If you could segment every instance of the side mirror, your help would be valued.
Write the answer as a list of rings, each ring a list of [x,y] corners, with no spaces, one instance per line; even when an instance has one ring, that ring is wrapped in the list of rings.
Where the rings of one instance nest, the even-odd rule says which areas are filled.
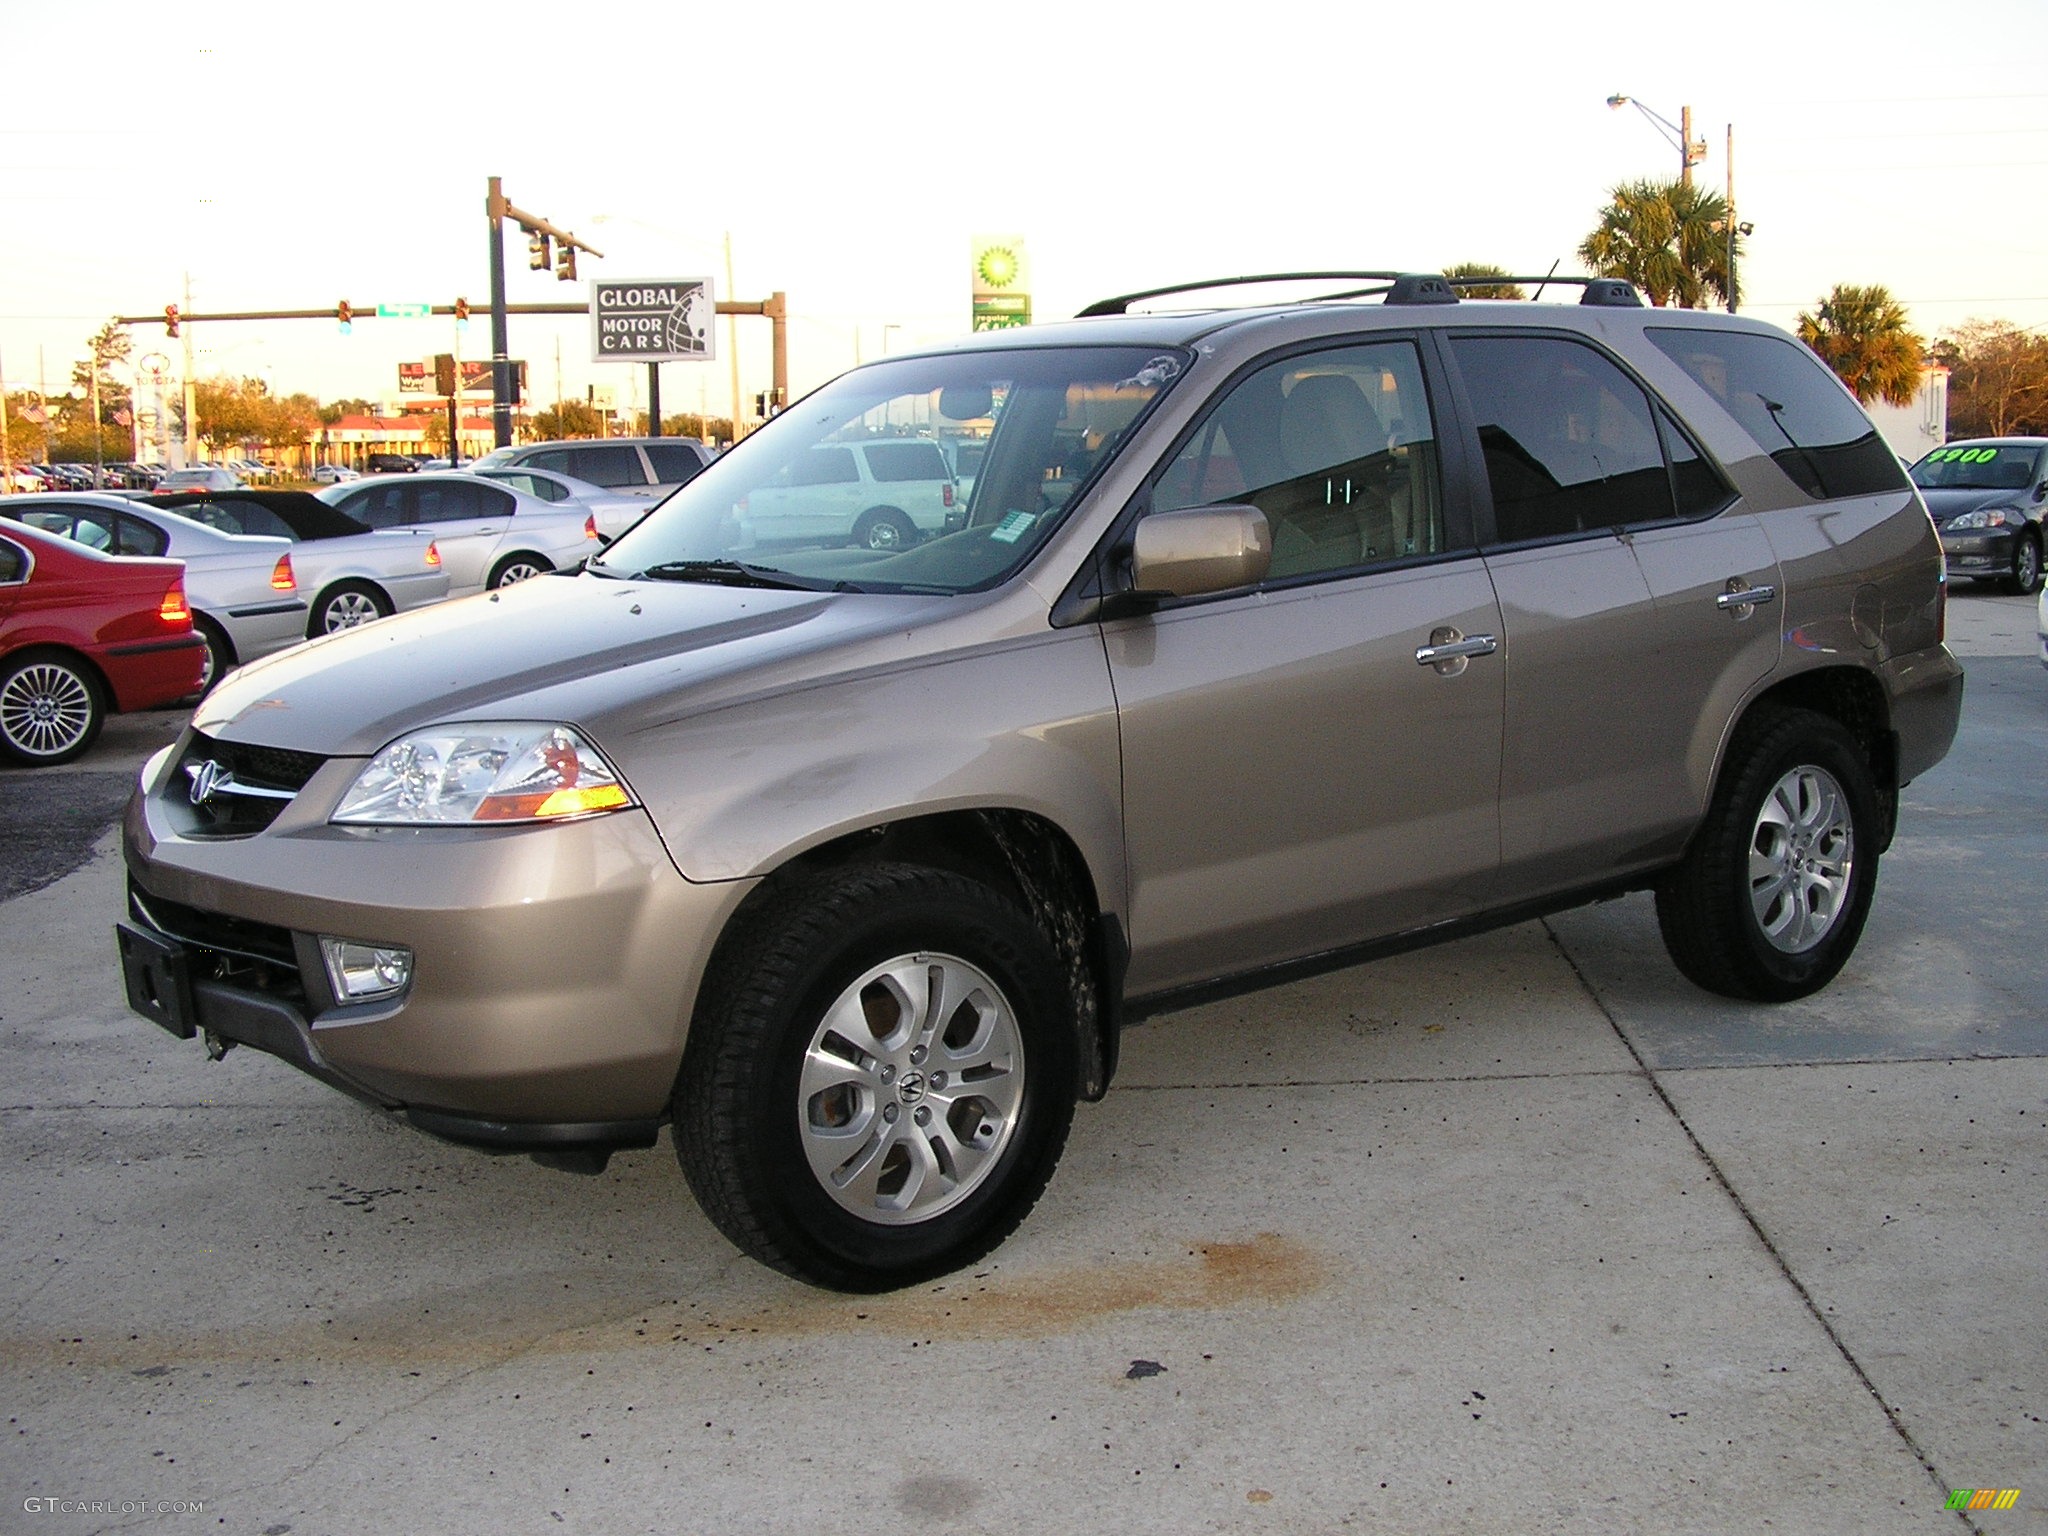
[[[1252,505],[1228,504],[1154,513],[1143,517],[1136,525],[1131,566],[1133,595],[1193,597],[1254,585],[1264,580],[1270,569],[1273,545],[1270,526],[1263,511]]]

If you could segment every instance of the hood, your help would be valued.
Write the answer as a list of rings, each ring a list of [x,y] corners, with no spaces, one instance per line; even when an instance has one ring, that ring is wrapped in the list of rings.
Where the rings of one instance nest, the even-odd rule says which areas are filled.
[[[211,737],[335,756],[368,756],[407,731],[446,720],[555,720],[579,726],[608,754],[638,730],[787,682],[812,682],[836,665],[818,656],[870,636],[891,637],[883,653],[861,652],[861,665],[917,649],[916,631],[952,600],[767,590],[582,576],[536,579],[322,637],[237,671],[201,703],[192,724]]]
[[[2025,507],[2030,505],[2030,489],[1996,488],[1992,489],[1960,488],[1940,489],[1922,489],[1920,493],[1935,524],[1940,526],[1962,513],[1988,507]]]

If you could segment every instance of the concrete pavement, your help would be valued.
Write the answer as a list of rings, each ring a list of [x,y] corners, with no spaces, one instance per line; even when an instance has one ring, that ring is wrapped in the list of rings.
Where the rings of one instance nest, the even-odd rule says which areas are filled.
[[[2048,1524],[2048,1244],[2048,999],[2037,942],[2048,883],[2048,674],[2032,659],[2031,603],[1958,592],[1950,631],[1971,672],[1963,738],[1951,760],[1911,790],[1858,959],[1822,997],[1783,1009],[1745,1009],[1693,992],[1668,966],[1643,897],[1160,1019],[1130,1033],[1117,1089],[1078,1116],[1067,1159],[1024,1229],[976,1271],[889,1298],[842,1298],[803,1288],[736,1256],[695,1211],[665,1142],[588,1181],[434,1144],[246,1050],[217,1065],[125,1012],[109,935],[121,885],[110,843],[74,874],[0,906],[0,1115],[13,1156],[0,1181],[0,1378],[10,1422],[0,1459],[0,1530],[785,1532],[912,1524],[962,1532],[2021,1531]],[[1960,1517],[1941,1508],[1952,1487],[2022,1488],[2016,1510]],[[110,1512],[29,1510],[45,1498],[111,1505]]]

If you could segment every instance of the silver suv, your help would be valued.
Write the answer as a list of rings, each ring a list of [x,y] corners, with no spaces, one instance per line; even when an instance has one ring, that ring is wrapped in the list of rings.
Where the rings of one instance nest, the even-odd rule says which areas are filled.
[[[592,1170],[670,1124],[687,1179],[711,1219],[748,1254],[827,1287],[892,1288],[971,1262],[1005,1238],[1047,1186],[1078,1101],[1103,1096],[1129,1020],[1632,889],[1650,889],[1675,964],[1702,988],[1740,999],[1801,998],[1851,959],[1905,784],[1943,758],[1957,726],[1963,676],[1945,647],[1942,561],[1925,508],[1849,393],[1796,341],[1750,319],[1641,307],[1627,284],[1587,279],[1579,305],[1459,300],[1444,278],[1350,274],[1327,301],[1161,314],[1106,300],[1077,323],[1013,330],[853,370],[777,416],[585,568],[327,638],[231,676],[147,770],[124,825],[130,896],[119,948],[132,1006],[176,1034],[257,1047],[443,1138]],[[899,439],[906,430],[986,444],[956,529],[900,549],[751,537],[747,507],[824,445]]]
[[[715,457],[712,450],[694,439],[645,437],[540,442],[497,449],[465,467],[475,470],[520,467],[548,470],[615,491],[661,497],[695,477]]]

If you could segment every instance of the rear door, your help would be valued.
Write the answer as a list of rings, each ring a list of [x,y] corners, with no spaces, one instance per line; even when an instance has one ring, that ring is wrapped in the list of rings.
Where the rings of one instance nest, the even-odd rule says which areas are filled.
[[[509,492],[479,481],[424,477],[407,483],[410,524],[436,539],[454,593],[483,588],[502,539],[510,527],[515,503]]]
[[[1503,669],[1494,647],[1501,619],[1462,496],[1446,497],[1423,354],[1413,339],[1379,339],[1290,353],[1245,374],[1167,458],[1145,493],[1149,510],[1246,501],[1266,511],[1276,546],[1270,580],[1255,588],[1177,603],[1103,627],[1123,735],[1127,851],[1132,885],[1130,990],[1138,994],[1322,951],[1466,913],[1485,903],[1496,875]]]
[[[1464,445],[1482,462],[1481,529],[1506,628],[1507,698],[1501,797],[1504,901],[1532,897],[1640,869],[1675,856],[1701,809],[1701,781],[1689,768],[1704,733],[1709,763],[1732,704],[1776,663],[1776,556],[1755,520],[1733,510],[1730,490],[1660,402],[1605,352],[1574,336],[1525,333],[1459,334],[1447,343],[1474,434]]]

